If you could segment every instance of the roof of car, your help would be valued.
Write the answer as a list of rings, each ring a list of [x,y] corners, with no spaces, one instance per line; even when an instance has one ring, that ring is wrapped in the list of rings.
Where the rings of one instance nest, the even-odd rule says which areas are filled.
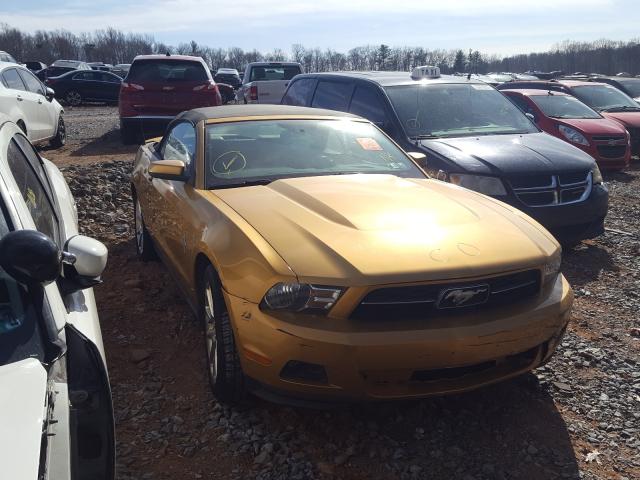
[[[536,96],[549,95],[549,91],[542,89],[513,88],[505,88],[500,91],[505,92],[516,92],[526,96]],[[571,96],[564,92],[556,91],[552,91],[552,96]]]
[[[193,123],[205,120],[239,117],[280,116],[298,115],[303,116],[328,116],[342,118],[350,118],[359,119],[360,117],[347,113],[323,109],[293,106],[269,104],[251,104],[249,105],[228,105],[213,107],[200,108],[187,111],[180,114],[176,119],[185,119]]]
[[[144,60],[181,60],[200,61],[204,60],[200,57],[197,56],[179,55],[153,54],[151,55],[139,55],[135,57],[133,61]]]
[[[411,79],[411,72],[393,71],[342,71],[340,72],[312,73],[298,76],[298,78],[304,77],[321,78],[355,78],[371,82],[376,83],[382,86],[394,86],[403,85],[441,83],[454,83],[465,84],[467,83],[480,84],[486,83],[474,78],[469,79],[465,76],[442,75],[436,78],[428,78],[417,80]]]

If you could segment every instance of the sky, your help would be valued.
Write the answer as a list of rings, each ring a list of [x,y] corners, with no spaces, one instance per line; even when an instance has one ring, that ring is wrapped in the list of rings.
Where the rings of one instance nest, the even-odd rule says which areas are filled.
[[[600,39],[627,40],[640,37],[637,13],[638,0],[329,0],[214,0],[0,0],[0,22],[25,31],[66,29],[74,34],[112,27],[127,32],[152,34],[158,41],[174,45],[192,40],[213,47],[238,47],[266,52],[278,48],[289,52],[292,44],[299,43],[309,48],[330,48],[345,52],[351,48],[364,45],[421,46],[431,49],[473,48],[483,52],[504,55],[548,50],[556,43],[566,40],[590,41]]]

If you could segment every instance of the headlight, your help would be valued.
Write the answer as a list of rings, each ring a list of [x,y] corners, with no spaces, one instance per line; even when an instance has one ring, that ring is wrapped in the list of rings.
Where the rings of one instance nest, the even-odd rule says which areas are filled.
[[[596,163],[596,165],[594,165],[591,171],[592,175],[592,180],[593,184],[600,184],[603,182],[603,178],[601,172],[599,168]]]
[[[543,284],[547,284],[547,283],[555,280],[557,276],[560,271],[561,261],[561,251],[559,248],[551,257],[548,261],[543,268]]]
[[[501,196],[508,195],[502,181],[498,178],[494,177],[464,174],[450,174],[449,177],[451,183],[473,190],[477,192],[492,196]]]
[[[563,125],[558,125],[558,128],[565,138],[571,142],[586,146],[590,145],[588,141],[581,133],[574,129],[570,127]]]
[[[321,313],[325,313],[331,309],[342,293],[343,289],[339,287],[322,286],[293,282],[284,282],[276,284],[267,291],[261,303],[261,308],[273,310],[285,310],[298,312],[307,311]]]

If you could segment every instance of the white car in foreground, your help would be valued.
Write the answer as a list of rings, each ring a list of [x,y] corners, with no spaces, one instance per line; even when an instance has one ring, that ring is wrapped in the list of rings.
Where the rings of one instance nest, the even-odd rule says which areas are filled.
[[[63,146],[66,141],[66,130],[63,117],[63,109],[59,102],[54,98],[54,91],[46,86],[27,68],[17,64],[0,61],[0,112],[6,115],[23,130],[32,143],[39,143],[47,141],[55,148]]]
[[[100,242],[78,234],[77,215],[73,198],[61,173],[52,163],[42,159],[17,125],[0,113],[0,309],[0,478],[23,480],[113,479],[115,466],[113,410],[102,339],[92,286],[98,283],[107,259],[107,248]]]

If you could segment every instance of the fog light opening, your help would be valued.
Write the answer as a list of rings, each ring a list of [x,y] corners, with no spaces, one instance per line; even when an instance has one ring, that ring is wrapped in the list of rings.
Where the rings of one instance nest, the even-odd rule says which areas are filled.
[[[280,378],[288,381],[313,383],[327,385],[328,383],[328,378],[325,367],[322,365],[295,360],[291,360],[283,367],[280,373]]]

